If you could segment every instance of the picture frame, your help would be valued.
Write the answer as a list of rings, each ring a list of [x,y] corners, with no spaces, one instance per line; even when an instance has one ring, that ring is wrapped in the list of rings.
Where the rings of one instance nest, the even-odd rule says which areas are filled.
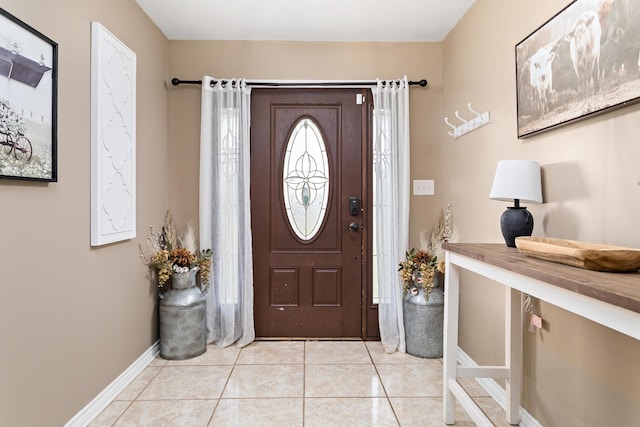
[[[515,46],[517,114],[518,138],[524,138],[638,102],[640,98],[640,25],[640,0],[575,0],[526,37]]]
[[[0,178],[35,181],[57,182],[57,75],[58,47],[57,43],[0,7]]]

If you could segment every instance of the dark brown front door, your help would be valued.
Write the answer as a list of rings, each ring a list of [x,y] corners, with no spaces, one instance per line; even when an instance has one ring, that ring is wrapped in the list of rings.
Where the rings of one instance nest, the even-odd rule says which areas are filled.
[[[363,215],[359,207],[363,202],[363,128],[363,106],[356,103],[356,95],[364,92],[357,89],[253,89],[251,119],[251,199],[254,270],[254,304],[256,335],[260,337],[342,338],[362,336],[363,263],[362,234]]]

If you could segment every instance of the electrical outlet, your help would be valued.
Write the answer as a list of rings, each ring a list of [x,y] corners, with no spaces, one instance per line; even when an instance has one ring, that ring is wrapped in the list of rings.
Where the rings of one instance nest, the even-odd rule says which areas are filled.
[[[434,186],[434,180],[413,180],[413,195],[435,195]]]

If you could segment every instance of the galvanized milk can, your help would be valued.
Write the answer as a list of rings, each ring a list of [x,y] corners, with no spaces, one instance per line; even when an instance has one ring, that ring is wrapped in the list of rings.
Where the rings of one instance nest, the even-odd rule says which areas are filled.
[[[183,273],[174,272],[171,276],[172,288],[160,296],[159,312],[160,358],[172,360],[180,360],[189,359],[205,353],[206,347],[205,304],[204,292],[196,285],[196,278],[197,268],[193,268],[189,272]]]
[[[414,287],[415,291],[408,294],[403,301],[406,348],[406,353],[423,358],[443,358],[443,340],[444,306],[443,276],[437,273],[434,282],[434,286],[429,294],[428,298],[425,298],[421,287]]]

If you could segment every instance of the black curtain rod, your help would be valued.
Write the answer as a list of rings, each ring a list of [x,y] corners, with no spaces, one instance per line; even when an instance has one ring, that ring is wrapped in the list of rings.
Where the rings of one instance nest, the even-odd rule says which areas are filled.
[[[376,86],[376,81],[366,82],[318,82],[298,83],[286,82],[282,83],[266,82],[252,82],[248,81],[246,85],[255,86],[276,86],[280,87],[287,86]],[[201,85],[203,80],[181,80],[177,78],[173,78],[171,81],[172,85],[177,86],[181,84],[194,84]],[[424,87],[428,86],[426,78],[419,81],[409,81],[409,86],[417,85]],[[213,80],[212,85],[218,82]],[[222,83],[224,84],[227,82],[223,80]]]

